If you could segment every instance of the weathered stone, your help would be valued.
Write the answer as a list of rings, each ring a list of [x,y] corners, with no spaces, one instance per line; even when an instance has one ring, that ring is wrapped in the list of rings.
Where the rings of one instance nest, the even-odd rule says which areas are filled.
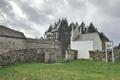
[[[77,59],[77,51],[75,50],[67,50],[65,56],[65,60],[67,61],[71,61]]]
[[[105,53],[106,55],[105,51],[90,51],[90,57],[94,60],[100,60],[105,61],[106,56]],[[119,50],[115,50],[114,52],[114,56],[116,61],[120,61],[120,51]],[[112,60],[112,53],[108,53],[108,60]]]
[[[49,53],[53,53],[53,54],[57,55],[58,51],[59,52],[57,49],[51,48],[45,49],[47,48],[42,48],[38,49],[25,49],[15,50],[11,50],[5,53],[0,54],[0,66],[11,64],[13,64],[25,62],[34,62],[32,61],[41,62],[47,62],[44,60],[48,60],[48,57],[44,54],[47,54],[49,51]]]

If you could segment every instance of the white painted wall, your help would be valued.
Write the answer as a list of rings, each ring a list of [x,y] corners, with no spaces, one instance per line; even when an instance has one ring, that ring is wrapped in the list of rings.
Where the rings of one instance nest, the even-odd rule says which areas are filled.
[[[95,33],[91,33],[79,35],[81,36],[75,41],[93,41],[93,49],[96,50],[102,50],[102,42],[98,33],[96,31]]]
[[[92,50],[93,50],[93,41],[72,41],[71,44],[71,48],[79,51],[78,52],[77,58],[80,59],[89,59],[90,58],[89,51]]]

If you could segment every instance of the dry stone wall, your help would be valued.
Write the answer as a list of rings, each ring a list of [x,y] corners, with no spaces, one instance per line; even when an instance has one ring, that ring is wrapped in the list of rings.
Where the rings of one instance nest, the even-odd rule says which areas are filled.
[[[15,38],[9,37],[0,37],[0,52],[5,52],[3,51],[14,49],[14,50],[19,49],[25,49],[26,47],[26,39]]]
[[[52,48],[52,41],[45,40],[35,39],[26,39],[26,47],[27,49],[31,49],[44,48]]]
[[[66,51],[65,58],[66,60],[71,61],[77,59],[77,50],[73,50],[69,49],[71,50]]]
[[[25,62],[38,61],[40,62],[42,58],[42,54],[41,53],[37,53],[37,50],[27,50],[21,49],[23,50],[18,50],[12,51],[12,50],[5,53],[0,54],[0,64],[1,66],[5,65],[18,63]]]
[[[106,55],[105,51],[90,51],[90,58],[94,60],[100,60],[105,61],[106,57],[105,53]],[[120,61],[120,50],[114,50],[114,55],[115,61]],[[111,61],[112,59],[112,53],[108,53],[108,60]]]
[[[41,49],[27,49],[15,50],[11,50],[7,52],[3,53],[0,54],[0,66],[8,65],[9,64],[13,64],[27,62],[34,62],[32,61],[40,62],[44,62],[44,55],[46,52],[50,52],[58,54],[57,53],[58,51],[57,50],[53,48],[54,49],[50,48],[52,49],[39,48]]]
[[[53,42],[52,41],[44,40],[36,39],[22,38],[16,38],[10,37],[0,36],[0,52],[5,52],[9,50],[13,50],[26,49],[32,49],[45,48],[52,48],[53,46],[52,47]]]

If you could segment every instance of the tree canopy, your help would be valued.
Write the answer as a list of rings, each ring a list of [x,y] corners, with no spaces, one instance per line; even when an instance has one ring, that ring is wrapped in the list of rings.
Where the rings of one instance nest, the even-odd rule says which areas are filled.
[[[91,22],[89,26],[88,27],[88,31],[89,33],[98,32],[97,28],[95,28],[95,27],[92,22]]]

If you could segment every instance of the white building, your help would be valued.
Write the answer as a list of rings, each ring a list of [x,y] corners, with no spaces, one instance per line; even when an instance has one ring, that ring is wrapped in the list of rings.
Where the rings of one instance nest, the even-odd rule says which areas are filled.
[[[78,51],[78,53],[77,58],[80,59],[89,59],[90,58],[89,51],[90,51],[93,50],[91,51],[99,50],[100,50],[100,51],[105,49],[105,45],[106,37],[105,36],[101,36],[101,33],[97,32],[92,33],[88,33],[82,34],[82,31],[80,27],[76,27],[75,29],[72,29],[71,38],[71,49],[74,49]]]

